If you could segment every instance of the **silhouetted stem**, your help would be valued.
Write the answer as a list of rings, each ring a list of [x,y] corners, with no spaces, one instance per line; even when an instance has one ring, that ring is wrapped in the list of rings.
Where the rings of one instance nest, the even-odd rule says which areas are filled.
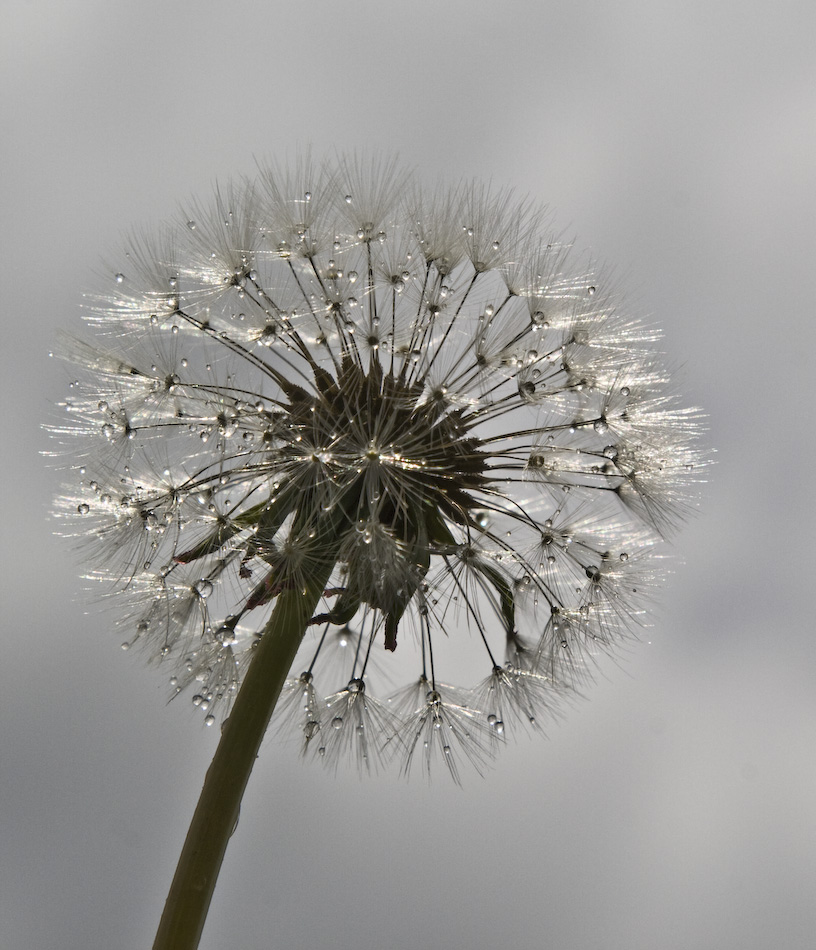
[[[285,590],[278,595],[276,605],[257,647],[222,733],[214,758],[207,772],[201,794],[186,838],[152,950],[193,950],[197,948],[227,845],[238,819],[241,800],[270,719],[307,627],[333,568],[334,559],[327,559],[312,565],[312,573],[304,588]]]

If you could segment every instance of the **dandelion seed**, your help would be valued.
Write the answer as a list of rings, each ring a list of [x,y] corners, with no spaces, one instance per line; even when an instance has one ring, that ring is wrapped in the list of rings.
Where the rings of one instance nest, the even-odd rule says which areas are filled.
[[[66,422],[53,430],[83,467],[56,505],[67,533],[81,537],[126,641],[173,670],[173,694],[192,691],[208,723],[227,715],[279,602],[320,585],[276,719],[333,768],[345,756],[365,767],[393,758],[406,770],[420,757],[428,769],[438,760],[458,780],[462,763],[481,767],[517,728],[544,721],[589,673],[599,654],[612,651],[645,621],[645,596],[659,579],[658,541],[688,512],[705,460],[697,446],[701,414],[678,406],[655,343],[658,335],[632,319],[602,274],[571,269],[569,249],[554,242],[541,211],[508,193],[477,185],[426,193],[393,161],[355,159],[266,170],[256,184],[220,190],[212,208],[195,204],[161,242],[135,241],[111,295],[93,300],[88,312],[93,342],[61,341],[62,355],[77,368]],[[472,675],[480,685],[443,686]]]

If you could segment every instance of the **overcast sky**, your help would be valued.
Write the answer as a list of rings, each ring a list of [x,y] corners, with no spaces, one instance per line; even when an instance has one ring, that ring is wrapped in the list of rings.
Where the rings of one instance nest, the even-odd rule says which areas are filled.
[[[48,355],[55,329],[77,329],[82,295],[127,230],[161,221],[185,198],[303,145],[394,149],[422,174],[491,178],[549,203],[563,231],[614,268],[636,311],[661,324],[687,400],[707,409],[718,460],[697,517],[673,545],[679,562],[664,589],[654,628],[545,739],[523,740],[505,752],[492,772],[464,784],[328,773],[299,761],[293,748],[268,740],[251,780],[201,944],[202,950],[281,948],[507,950],[806,950],[816,934],[816,642],[813,617],[815,406],[813,261],[816,248],[816,7],[806,2],[628,2],[312,0],[298,3],[5,0],[0,45],[0,124],[3,520],[0,700],[0,945],[11,950],[112,950],[149,947],[216,736],[186,704],[165,705],[166,678],[122,653],[107,616],[82,605],[79,565],[66,544],[53,539],[46,513],[60,480],[39,454],[48,441],[39,428],[65,393],[66,375]]]

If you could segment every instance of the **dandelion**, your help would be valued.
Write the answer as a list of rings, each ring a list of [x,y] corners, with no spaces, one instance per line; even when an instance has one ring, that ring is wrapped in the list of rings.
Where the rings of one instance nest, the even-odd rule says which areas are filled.
[[[350,159],[319,165],[307,158],[290,171],[275,168],[217,195],[214,207],[189,209],[156,241],[137,239],[86,312],[93,342],[62,340],[59,351],[75,368],[64,424],[54,427],[77,462],[56,513],[86,547],[127,649],[138,649],[168,670],[172,695],[186,695],[210,725],[220,715],[223,734],[185,848],[156,946],[195,947],[245,783],[274,708],[283,732],[296,735],[303,751],[334,767],[346,756],[365,769],[395,762],[401,770],[444,768],[457,780],[465,764],[480,770],[514,731],[540,727],[588,676],[599,655],[612,651],[642,626],[650,590],[660,577],[657,544],[688,510],[704,459],[697,445],[700,413],[678,406],[656,344],[660,334],[629,317],[604,275],[575,267],[540,210],[506,192],[472,184],[427,194],[392,161]]]

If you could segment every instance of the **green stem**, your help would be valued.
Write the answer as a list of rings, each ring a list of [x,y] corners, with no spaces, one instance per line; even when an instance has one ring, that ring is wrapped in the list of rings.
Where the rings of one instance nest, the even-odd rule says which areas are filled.
[[[275,608],[256,649],[228,719],[224,723],[221,739],[210,767],[186,838],[152,950],[193,950],[197,948],[227,845],[237,823],[242,797],[273,711],[305,632],[333,568],[335,558],[325,558],[312,565],[311,575],[303,588],[284,590],[278,595]]]

